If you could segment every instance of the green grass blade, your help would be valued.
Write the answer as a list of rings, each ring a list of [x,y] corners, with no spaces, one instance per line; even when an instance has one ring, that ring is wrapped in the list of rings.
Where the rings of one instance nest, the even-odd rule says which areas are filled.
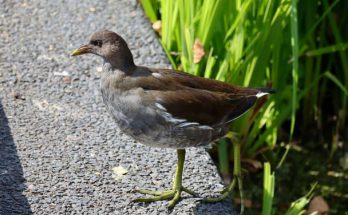
[[[141,0],[141,3],[143,7],[146,14],[151,22],[156,22],[154,21],[158,20],[157,14],[156,10],[157,12],[156,2],[157,4],[156,0]]]
[[[344,86],[340,80],[335,76],[331,73],[330,72],[327,72],[323,74],[334,83],[336,84],[339,89],[341,89],[341,91],[346,95],[344,96],[348,96],[348,86]]]
[[[299,47],[298,30],[298,26],[297,5],[297,0],[291,0],[291,43],[292,49],[293,59],[292,80],[293,78],[292,87],[292,103],[291,119],[290,134],[290,138],[291,140],[294,131],[295,123],[296,112],[298,101],[297,95],[298,87],[298,83],[299,63],[298,59],[299,55]]]
[[[334,18],[334,15],[330,12],[328,15],[330,26],[332,30],[335,39],[338,44],[342,44],[343,42],[341,34],[336,22]],[[343,69],[342,76],[343,74],[344,85],[348,86],[348,60],[347,53],[343,51],[339,51],[339,55],[341,60],[341,62]],[[348,99],[347,96],[346,96],[342,94],[342,100],[341,98],[342,106],[339,114],[340,116],[340,123],[342,127],[344,127],[347,114],[347,103]],[[327,0],[324,0],[324,6],[327,10],[329,8]]]
[[[274,196],[274,189],[275,177],[274,173],[275,172],[271,173],[271,168],[270,163],[266,162],[265,164],[264,162],[264,174],[263,193],[262,213],[262,215],[271,215],[272,211],[273,200]]]
[[[330,7],[327,7],[320,17],[312,26],[301,39],[301,43],[304,43],[314,31],[318,26],[324,19],[329,13],[331,13],[332,10],[340,0],[337,0],[331,4]]]
[[[346,51],[348,48],[348,43],[345,43],[341,44],[337,44],[330,46],[321,48],[314,50],[308,51],[304,54],[309,57],[317,56],[325,54],[329,54],[340,51]]]

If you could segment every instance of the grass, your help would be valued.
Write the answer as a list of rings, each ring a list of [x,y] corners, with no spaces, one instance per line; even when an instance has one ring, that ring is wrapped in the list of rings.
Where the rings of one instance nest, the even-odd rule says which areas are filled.
[[[290,33],[289,25],[284,21],[290,18],[290,1],[283,0],[278,2],[268,1],[262,1],[256,2],[251,0],[245,1],[186,1],[162,0],[164,1],[142,1],[145,11],[151,11],[147,3],[151,2],[155,5],[161,5],[161,13],[157,13],[162,23],[162,28],[160,32],[161,42],[167,53],[171,53],[169,57],[176,67],[190,73],[231,83],[246,86],[272,86],[280,92],[275,96],[264,102],[263,107],[258,110],[261,114],[250,112],[232,126],[232,130],[240,133],[245,143],[243,149],[245,154],[250,155],[265,146],[273,147],[277,140],[277,129],[289,116],[278,110],[290,103],[288,94],[291,90],[291,86],[287,85],[287,75],[279,75],[279,71],[290,74],[292,68],[290,63],[285,65],[280,62],[289,62],[291,46],[278,36],[286,32]],[[198,51],[205,52],[204,56],[194,62],[194,58]],[[296,96],[292,103],[297,105]],[[259,139],[262,134],[266,134],[263,138]],[[192,47],[202,47],[201,49]]]
[[[348,5],[347,1],[310,0],[302,1],[290,0],[260,1],[246,0],[218,0],[214,1],[192,0],[141,0],[143,7],[151,22],[161,22],[161,29],[157,31],[163,47],[173,67],[195,75],[212,78],[234,84],[245,86],[272,87],[278,93],[262,100],[250,111],[232,124],[231,130],[237,132],[241,146],[243,160],[253,164],[269,162],[271,169],[276,167],[280,160],[285,161],[284,150],[281,146],[288,143],[295,144],[300,141],[305,148],[306,144],[302,139],[318,139],[319,149],[327,141],[328,162],[337,156],[347,128],[348,70],[347,52],[348,44],[348,14],[345,10]],[[221,140],[216,149],[221,173],[228,178],[232,173],[233,150],[227,140]],[[276,195],[268,199],[263,197],[268,212],[275,208],[275,201],[282,198]],[[276,190],[273,172],[267,171],[268,187]],[[306,189],[296,195],[306,196]],[[315,135],[308,138],[314,131]],[[313,182],[308,180],[307,185]],[[264,165],[265,172],[268,167]],[[280,174],[276,177],[284,177]]]
[[[271,173],[271,168],[270,163],[266,162],[264,165],[264,173],[263,196],[263,201],[262,214],[264,215],[271,214],[272,210],[273,201],[274,195],[275,179],[275,175],[273,171],[273,173]]]

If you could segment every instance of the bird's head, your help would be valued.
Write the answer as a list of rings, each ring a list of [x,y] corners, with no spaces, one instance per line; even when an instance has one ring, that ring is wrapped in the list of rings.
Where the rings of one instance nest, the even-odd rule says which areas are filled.
[[[122,37],[115,33],[107,30],[103,30],[95,33],[91,36],[89,43],[82,46],[72,52],[71,55],[74,56],[90,53],[100,56],[107,62],[111,64],[113,68],[120,69],[124,69],[129,67],[134,66],[133,57],[128,47],[126,41]]]

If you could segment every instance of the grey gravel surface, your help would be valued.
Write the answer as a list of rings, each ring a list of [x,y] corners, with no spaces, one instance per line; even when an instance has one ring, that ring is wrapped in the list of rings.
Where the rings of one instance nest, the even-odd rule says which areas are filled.
[[[185,198],[170,212],[166,209],[167,201],[146,204],[130,202],[141,195],[131,192],[135,188],[156,188],[163,189],[171,187],[176,160],[175,150],[150,148],[137,143],[119,132],[103,106],[99,90],[99,80],[102,62],[98,57],[84,56],[77,59],[69,56],[70,51],[87,41],[90,34],[98,30],[105,29],[116,31],[127,40],[132,50],[137,64],[159,67],[169,67],[168,61],[140,7],[135,0],[111,1],[76,1],[72,0],[62,1],[37,0],[27,1],[12,1],[0,0],[0,195],[0,214],[182,214],[232,214],[233,210],[229,202],[213,204],[204,204],[191,197]],[[187,153],[184,176],[184,185],[205,196],[215,194],[223,187],[214,165],[204,149],[190,149]]]

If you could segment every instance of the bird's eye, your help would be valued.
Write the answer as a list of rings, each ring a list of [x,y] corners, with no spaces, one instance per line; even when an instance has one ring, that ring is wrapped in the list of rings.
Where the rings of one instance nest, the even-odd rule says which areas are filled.
[[[97,46],[101,47],[102,45],[102,41],[100,40],[94,40],[90,42],[91,44]]]

